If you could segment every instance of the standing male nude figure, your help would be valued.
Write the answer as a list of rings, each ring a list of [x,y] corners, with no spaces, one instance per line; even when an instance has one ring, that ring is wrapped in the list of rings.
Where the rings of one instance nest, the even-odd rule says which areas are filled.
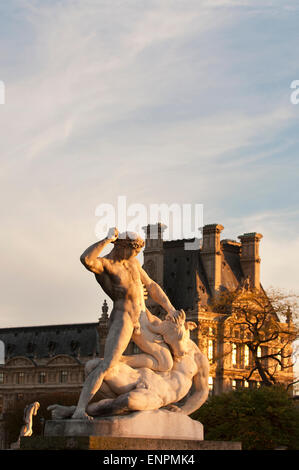
[[[106,341],[103,360],[87,377],[82,390],[77,407],[72,417],[74,419],[90,419],[86,412],[87,405],[101,386],[107,372],[118,362],[129,343],[133,334],[138,335],[140,328],[139,320],[141,313],[146,311],[143,286],[144,283],[149,295],[160,305],[164,308],[170,317],[176,316],[176,310],[158,284],[151,280],[141,266],[136,257],[144,245],[144,241],[137,234],[127,234],[123,237],[119,237],[118,229],[110,229],[107,238],[90,246],[81,256],[81,261],[85,267],[96,275],[96,279],[103,289],[113,301],[113,307],[110,317],[110,326]],[[103,257],[99,257],[101,250],[110,243],[114,243],[114,247],[110,253]]]

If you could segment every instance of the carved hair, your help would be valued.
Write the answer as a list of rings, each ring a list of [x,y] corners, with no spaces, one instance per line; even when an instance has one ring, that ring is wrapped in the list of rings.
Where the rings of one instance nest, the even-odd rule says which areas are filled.
[[[124,232],[126,233],[121,233],[117,239],[112,243],[117,246],[123,246],[138,249],[138,248],[142,248],[145,244],[144,240],[137,234],[134,232]]]

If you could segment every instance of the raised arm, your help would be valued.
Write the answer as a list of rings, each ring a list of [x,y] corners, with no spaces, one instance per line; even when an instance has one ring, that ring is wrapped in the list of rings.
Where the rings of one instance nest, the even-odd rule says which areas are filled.
[[[105,246],[114,241],[118,238],[118,231],[115,227],[114,229],[110,229],[106,238],[92,245],[85,250],[81,255],[80,260],[85,267],[90,271],[97,274],[101,274],[104,269],[104,258],[99,258],[99,256]]]
[[[149,277],[145,271],[144,271],[140,265],[140,275],[142,283],[144,284],[150,297],[156,302],[171,316],[175,315],[176,310],[173,306],[165,293],[159,285]]]

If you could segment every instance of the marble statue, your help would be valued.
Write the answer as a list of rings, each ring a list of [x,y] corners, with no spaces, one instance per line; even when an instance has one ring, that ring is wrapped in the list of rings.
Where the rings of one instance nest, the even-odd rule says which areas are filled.
[[[186,321],[184,310],[175,316],[162,321],[153,316],[143,327],[149,329],[153,335],[160,335],[160,345],[164,344],[173,357],[171,369],[166,371],[158,371],[142,365],[142,358],[149,361],[150,366],[152,359],[144,354],[133,356],[124,356],[107,371],[100,390],[105,399],[87,405],[87,413],[91,416],[98,416],[117,415],[129,412],[155,410],[162,408],[188,415],[198,409],[207,399],[209,392],[208,382],[209,368],[209,363],[206,357],[190,338],[190,330],[196,328],[196,323]],[[48,408],[52,413],[52,419],[67,419],[73,415],[75,407],[68,407],[57,405],[52,405]],[[93,359],[86,364],[86,373],[92,374],[92,371],[99,367],[105,359]],[[188,396],[182,405],[176,403]],[[136,359],[141,362],[133,364]]]
[[[27,436],[31,436],[33,432],[32,429],[33,416],[36,416],[39,408],[40,408],[40,403],[36,401],[36,402],[33,403],[26,406],[24,410],[24,414],[23,419],[25,424],[22,427],[20,433],[20,437]]]
[[[115,228],[109,230],[107,237],[103,240],[96,243],[85,250],[80,259],[86,269],[95,274],[96,280],[113,301],[113,307],[110,317],[110,324],[105,346],[104,357],[90,372],[86,379],[76,408],[72,416],[73,419],[90,419],[86,411],[88,405],[95,394],[101,387],[105,378],[121,360],[124,351],[132,338],[152,359],[151,367],[155,370],[168,370],[174,365],[168,349],[163,346],[158,346],[158,342],[153,342],[148,338],[142,337],[140,321],[142,315],[143,321],[148,321],[144,299],[144,285],[151,298],[164,308],[170,318],[176,318],[178,312],[171,303],[166,295],[158,284],[152,280],[142,268],[136,257],[144,245],[144,241],[137,234],[130,232],[119,235],[119,231]],[[100,255],[104,247],[113,242],[114,247],[110,253],[102,257]],[[149,360],[148,356],[142,358]]]
[[[33,416],[37,415],[38,409],[40,408],[40,404],[39,402],[35,402],[26,406],[24,410],[23,419],[24,424],[22,427],[17,441],[12,443],[10,447],[12,450],[19,449],[20,447],[20,443],[21,437],[28,437],[32,436],[33,432],[32,428],[33,420]]]

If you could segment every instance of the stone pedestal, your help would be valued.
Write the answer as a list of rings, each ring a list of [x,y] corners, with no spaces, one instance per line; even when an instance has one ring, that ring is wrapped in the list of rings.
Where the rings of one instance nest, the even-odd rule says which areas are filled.
[[[241,450],[241,444],[240,442],[193,440],[164,439],[108,437],[92,436],[71,437],[59,436],[51,436],[47,437],[37,436],[33,437],[21,437],[21,450],[79,450],[84,451],[88,450],[115,451],[159,451],[163,450],[167,451],[174,450],[178,451],[209,450],[215,451],[222,450]]]
[[[135,412],[127,415],[96,418],[91,421],[85,420],[54,420],[46,422],[44,433],[45,437],[56,436],[62,436],[66,437],[75,436],[95,436],[121,438],[140,438],[163,439],[190,440],[194,440],[198,441],[204,438],[202,424],[181,413],[177,413],[164,410],[156,410],[154,411],[145,411]]]
[[[96,418],[92,421],[84,420],[51,420],[46,422],[43,436],[33,436],[29,438],[21,438],[21,449],[28,450],[134,450],[241,450],[241,444],[237,442],[228,442],[204,441],[202,424],[181,413],[170,412],[165,410],[157,410],[155,411],[143,411],[121,416],[117,416]]]

